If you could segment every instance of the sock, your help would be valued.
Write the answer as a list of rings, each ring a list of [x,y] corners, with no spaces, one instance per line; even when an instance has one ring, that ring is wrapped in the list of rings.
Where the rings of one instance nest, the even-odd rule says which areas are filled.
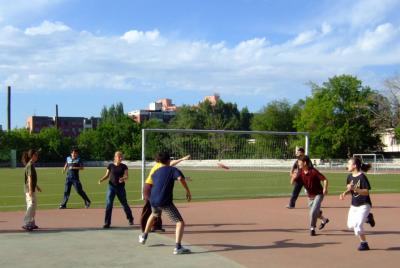
[[[176,248],[179,249],[182,247],[181,244],[182,243],[176,243]]]
[[[315,230],[315,227],[311,227],[310,230]]]
[[[322,216],[321,215],[321,220],[324,224],[326,222],[326,218]]]

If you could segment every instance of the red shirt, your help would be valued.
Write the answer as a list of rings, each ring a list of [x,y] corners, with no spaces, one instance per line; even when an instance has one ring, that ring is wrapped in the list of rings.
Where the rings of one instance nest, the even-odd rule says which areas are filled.
[[[308,197],[312,199],[313,198],[317,195],[323,194],[323,187],[320,182],[326,180],[325,176],[320,173],[317,169],[313,168],[311,168],[311,170],[310,168],[306,174],[303,169],[300,169],[295,180],[296,181],[302,182],[307,192]]]

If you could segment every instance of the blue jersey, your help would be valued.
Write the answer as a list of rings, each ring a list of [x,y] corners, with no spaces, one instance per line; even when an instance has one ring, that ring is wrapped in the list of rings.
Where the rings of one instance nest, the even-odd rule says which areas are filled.
[[[67,172],[67,178],[74,179],[79,179],[79,169],[70,169],[70,167],[83,167],[83,165],[81,160],[79,157],[74,159],[71,159],[73,158],[69,156],[66,160],[66,163],[68,167]]]
[[[155,171],[152,177],[153,181],[153,185],[151,190],[150,201],[152,207],[158,207],[167,206],[172,204],[173,198],[173,194],[174,182],[180,177],[185,178],[181,171],[174,167],[168,166],[164,166]]]

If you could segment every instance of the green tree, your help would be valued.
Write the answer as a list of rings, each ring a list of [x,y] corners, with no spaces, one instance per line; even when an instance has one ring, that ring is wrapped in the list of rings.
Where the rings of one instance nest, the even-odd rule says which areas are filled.
[[[374,109],[377,106],[376,97],[377,92],[373,91],[370,87],[362,85],[362,81],[353,76],[347,75],[342,75],[331,78],[320,86],[316,84],[311,84],[312,90],[312,96],[305,100],[304,108],[296,121],[296,126],[299,131],[306,131],[310,132],[311,155],[315,157],[330,158],[341,158],[352,155],[353,153],[372,152],[379,149],[380,141],[377,129],[372,123],[375,118]]]
[[[296,130],[294,126],[294,122],[296,111],[290,104],[287,100],[277,100],[271,102],[265,106],[261,112],[254,115],[251,125],[252,130],[280,131],[286,131],[291,132]]]

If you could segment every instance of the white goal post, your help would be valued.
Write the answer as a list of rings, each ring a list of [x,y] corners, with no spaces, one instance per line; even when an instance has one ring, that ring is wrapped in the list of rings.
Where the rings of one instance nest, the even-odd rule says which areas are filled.
[[[191,160],[181,164],[186,167],[195,168],[203,168],[207,169],[214,168],[222,161],[231,167],[243,170],[264,168],[272,161],[271,165],[277,167],[280,163],[279,161],[283,160],[290,165],[295,157],[295,153],[298,147],[304,147],[306,155],[309,153],[309,132],[287,132],[265,131],[212,130],[178,129],[142,129],[142,159],[141,168],[142,190],[142,199],[143,197],[143,189],[148,169],[147,161],[152,162],[156,153],[163,151],[168,151],[173,158],[177,159],[189,154],[191,155]]]
[[[367,153],[361,153],[357,154],[353,154],[353,157],[358,157],[360,158],[362,162],[371,164],[372,166],[372,170],[375,172],[373,173],[377,173],[379,167],[379,163],[383,163],[385,159],[383,154]]]

